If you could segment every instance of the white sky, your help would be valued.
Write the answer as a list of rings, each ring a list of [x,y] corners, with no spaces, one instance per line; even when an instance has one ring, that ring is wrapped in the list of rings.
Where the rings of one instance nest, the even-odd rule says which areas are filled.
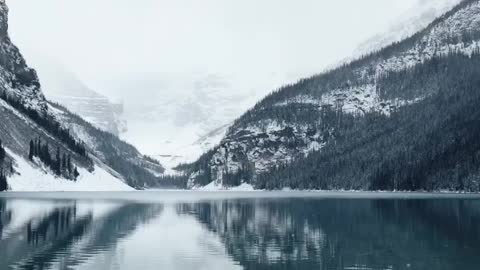
[[[299,74],[306,75],[319,72],[326,67],[349,55],[362,41],[375,34],[386,30],[389,24],[418,0],[134,0],[7,0],[10,10],[10,35],[28,59],[33,59],[35,54],[44,54],[59,60],[77,74],[90,86],[101,92],[112,94],[121,82],[140,80],[146,74],[176,73],[239,74],[247,79],[270,74]]]

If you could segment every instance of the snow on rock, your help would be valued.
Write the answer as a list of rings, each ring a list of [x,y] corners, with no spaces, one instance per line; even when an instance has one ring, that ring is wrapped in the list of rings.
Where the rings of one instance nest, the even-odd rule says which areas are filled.
[[[230,188],[229,190],[234,191],[253,191],[255,190],[253,186],[249,184],[245,183],[243,183],[239,186]]]
[[[255,80],[246,80],[247,75],[238,76],[231,74],[207,74],[202,72],[198,74],[185,73],[165,74],[159,74],[152,78],[147,76],[146,80],[151,83],[142,87],[142,82],[135,81],[124,86],[119,87],[125,94],[120,94],[125,101],[125,113],[130,129],[120,137],[133,144],[142,152],[157,159],[169,169],[181,163],[190,163],[195,161],[205,152],[218,145],[235,119],[266,95],[272,90],[282,85],[285,81],[284,76],[279,74],[270,74],[263,76],[255,74]],[[144,98],[140,99],[130,90],[141,87]],[[151,132],[144,132],[144,130],[151,130]]]
[[[8,14],[9,10],[5,2],[6,1],[0,1],[0,57],[2,60],[0,64],[0,93],[4,92],[8,95],[14,97],[24,104],[24,106],[44,114],[47,110],[46,101],[44,96],[40,89],[40,85],[38,77],[35,71],[27,66],[26,62],[16,46],[12,43],[8,34]]]
[[[405,106],[417,102],[421,101],[424,97],[418,97],[412,100],[407,100],[396,98],[391,100],[381,99],[376,89],[376,85],[372,84],[366,84],[366,85],[341,89],[335,89],[321,96],[321,98],[317,98],[312,96],[300,95],[282,102],[276,104],[276,106],[285,106],[296,103],[297,104],[307,104],[316,105],[320,109],[324,106],[330,106],[333,108],[340,108],[344,113],[362,115],[368,112],[379,112],[386,115],[390,115],[392,111],[399,107]]]
[[[330,105],[340,109],[346,113],[357,114],[361,114],[374,111],[389,115],[393,109],[420,101],[425,97],[417,97],[412,100],[395,99],[391,100],[380,99],[377,89],[377,80],[390,72],[394,72],[403,70],[425,62],[437,56],[446,55],[451,52],[462,53],[466,55],[470,55],[474,52],[480,50],[480,41],[476,40],[463,42],[462,33],[470,32],[480,28],[480,18],[476,15],[480,14],[480,2],[474,2],[447,18],[430,29],[428,29],[424,36],[413,44],[410,48],[393,55],[383,58],[375,59],[368,64],[354,70],[354,74],[359,78],[368,83],[359,86],[334,89],[329,90],[319,97],[307,96],[301,94],[278,103],[276,106],[285,106],[294,103],[311,104],[318,105],[319,109],[323,105]],[[448,3],[446,7],[452,7]]]
[[[81,168],[78,168],[80,175],[76,182],[56,177],[52,174],[35,167],[35,166],[21,157],[6,149],[9,155],[13,157],[15,161],[14,169],[18,172],[8,179],[8,183],[11,191],[127,191],[134,190],[121,180],[113,176],[104,169],[98,166],[95,166],[95,171],[91,173],[85,169]]]
[[[213,187],[222,189],[224,185],[225,175],[233,175],[243,171],[253,170],[257,173],[264,172],[278,164],[288,164],[297,157],[301,156],[305,156],[314,151],[318,151],[324,147],[331,134],[314,129],[307,125],[294,125],[286,123],[281,123],[270,119],[259,123],[255,123],[234,132],[228,135],[217,148],[210,160],[209,165],[210,174],[214,182]],[[195,179],[205,173],[204,171],[198,171],[189,176],[188,188],[194,188],[196,184]],[[295,148],[287,147],[287,144],[295,145]],[[248,163],[244,162],[248,159]],[[249,179],[241,179],[245,181]]]
[[[380,96],[380,80],[390,73],[404,70],[432,59],[453,52],[469,55],[480,50],[480,43],[478,36],[472,35],[470,39],[464,33],[476,33],[480,27],[480,1],[473,1],[464,4],[459,9],[426,28],[412,38],[381,53],[369,56],[351,67],[347,74],[349,79],[343,83],[335,83],[319,86],[315,83],[316,77],[312,78],[313,83],[306,86],[315,88],[292,92],[272,106],[288,106],[294,104],[306,104],[315,106],[307,106],[322,110],[325,105],[349,114],[362,115],[368,112],[378,112],[388,116],[397,108],[418,102],[427,97],[430,93],[426,90],[409,100],[400,98],[402,93],[387,99]],[[256,119],[250,123],[231,127],[224,138],[211,156],[208,165],[209,175],[201,171],[193,172],[190,178],[189,185],[195,185],[195,178],[200,176],[207,175],[215,182],[215,186],[222,186],[227,174],[231,175],[253,166],[254,172],[258,174],[275,166],[290,163],[292,159],[321,149],[328,141],[335,140],[334,131],[327,128],[319,132],[313,122],[308,125],[296,123],[277,123],[275,117],[268,117]],[[445,6],[451,8],[453,4]],[[265,109],[260,107],[255,110]],[[422,24],[424,28],[428,24]]]
[[[449,10],[462,1],[463,0],[435,0],[433,1],[419,1],[396,20],[394,21],[386,32],[378,34],[362,43],[357,49],[354,55],[355,58],[381,49],[393,43],[398,42],[410,36],[426,27],[437,18]]]
[[[214,181],[209,184],[205,186],[201,187],[193,188],[194,190],[201,191],[235,191],[239,192],[248,191],[253,191],[255,190],[253,186],[249,184],[245,183],[242,183],[241,185],[234,187],[227,187],[222,185],[217,182]]]

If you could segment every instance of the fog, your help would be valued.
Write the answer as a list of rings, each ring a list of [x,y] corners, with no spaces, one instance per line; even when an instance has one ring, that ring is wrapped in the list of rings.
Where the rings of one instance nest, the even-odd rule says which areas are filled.
[[[387,29],[388,25],[412,5],[416,0],[302,0],[298,1],[276,0],[203,0],[139,0],[135,1],[119,0],[7,0],[10,10],[10,31],[14,41],[33,62],[36,55],[47,55],[60,61],[76,73],[91,86],[107,94],[114,95],[117,87],[124,81],[130,81],[162,74],[217,74],[240,75],[246,79],[274,74],[296,77],[321,71],[327,66],[349,55],[358,43],[372,35]]]
[[[415,13],[415,7],[422,3],[434,4],[453,0],[278,0],[138,0],[134,1],[120,0],[7,0],[10,10],[10,33],[13,40],[20,48],[28,63],[39,71],[41,81],[54,80],[57,72],[45,72],[53,62],[75,74],[83,84],[111,98],[123,100],[128,129],[122,138],[132,143],[145,153],[153,155],[178,155],[191,160],[220,140],[223,131],[232,121],[269,92],[282,85],[322,71],[349,57],[362,42],[377,34],[387,31],[392,24]],[[200,148],[191,145],[214,130],[219,130],[213,139]],[[45,78],[47,73],[54,74],[54,78]]]

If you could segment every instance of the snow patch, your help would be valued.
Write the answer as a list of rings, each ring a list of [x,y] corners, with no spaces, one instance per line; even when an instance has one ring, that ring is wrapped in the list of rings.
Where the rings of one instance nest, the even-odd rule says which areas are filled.
[[[221,184],[220,184],[215,181],[214,181],[209,184],[203,187],[195,188],[193,188],[193,190],[202,191],[240,191],[240,192],[245,191],[255,191],[254,187],[251,185],[246,183],[242,183],[240,186],[232,187],[226,187]]]
[[[95,166],[95,171],[91,173],[85,169],[81,168],[78,168],[80,175],[77,181],[71,181],[54,176],[36,168],[30,163],[20,156],[17,155],[8,149],[6,149],[7,153],[14,158],[15,162],[14,169],[20,173],[14,175],[7,180],[11,191],[129,191],[134,189],[124,183],[120,179],[116,178],[110,174],[104,169],[98,166]]]

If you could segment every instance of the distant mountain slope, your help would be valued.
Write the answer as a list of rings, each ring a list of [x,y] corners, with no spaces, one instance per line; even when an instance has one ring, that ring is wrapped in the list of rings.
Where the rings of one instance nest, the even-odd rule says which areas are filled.
[[[474,177],[478,164],[475,159],[472,163],[466,163],[457,155],[448,155],[449,163],[442,175],[435,174],[434,169],[441,168],[440,156],[449,153],[425,143],[419,145],[417,151],[412,150],[412,142],[406,138],[429,138],[428,132],[441,132],[441,128],[464,127],[456,116],[464,112],[457,108],[461,104],[473,110],[469,112],[476,116],[475,106],[479,106],[475,97],[476,72],[480,35],[480,2],[476,0],[466,0],[413,36],[373,54],[333,70],[282,88],[269,95],[235,122],[219,145],[204,155],[185,171],[190,175],[189,187],[205,185],[213,181],[222,186],[234,186],[244,182],[252,183],[258,187],[276,188],[287,187],[313,188],[394,189],[466,189],[461,183],[470,177]],[[396,175],[407,173],[395,167],[394,173],[379,165],[401,160],[396,147],[410,149],[409,159],[418,155],[421,160],[409,167],[411,172],[423,172],[426,184],[417,178]],[[454,184],[445,182],[446,177],[451,175],[451,166],[468,167]],[[461,140],[465,131],[461,129],[456,133],[451,133],[451,140]],[[367,150],[371,156],[363,156],[352,151],[357,148]],[[373,164],[360,163],[353,158],[367,157]],[[424,166],[430,158],[438,163],[428,170]],[[453,99],[452,105],[440,103],[446,97]],[[349,169],[347,164],[357,164],[361,170]],[[395,123],[400,120],[401,125],[392,127],[386,123]],[[427,121],[430,116],[431,122],[418,125],[417,121]],[[389,181],[396,177],[399,181],[393,184]],[[380,146],[393,148],[391,153]],[[377,181],[384,178],[388,179],[384,184]],[[448,140],[448,137],[439,137],[439,141]],[[431,114],[439,109],[443,114]],[[301,176],[298,166],[307,176]],[[457,145],[460,151],[464,151],[463,146]],[[323,156],[324,150],[332,155]],[[450,120],[441,123],[442,117]],[[468,95],[472,95],[472,101],[467,100]],[[423,154],[432,153],[433,157]],[[444,86],[449,86],[451,93]]]
[[[133,187],[140,188],[152,186],[158,186],[160,180],[155,176],[160,175],[165,171],[162,165],[152,162],[138,151],[135,147],[121,140],[116,136],[110,133],[97,128],[80,117],[70,112],[60,105],[50,102],[51,110],[57,120],[64,126],[73,132],[73,136],[79,140],[84,142],[88,150],[104,163],[109,166],[125,178],[126,182]]]
[[[396,42],[402,41],[402,40],[407,38],[426,27],[437,18],[439,17],[451,9],[456,5],[462,1],[460,0],[425,0],[421,1],[417,1],[417,3],[403,14],[398,20],[394,22],[386,32],[380,33],[360,44],[354,54],[356,56],[362,56],[381,49]]]
[[[0,0],[0,137],[2,143],[2,157],[0,161],[0,176],[6,176],[8,189],[16,191],[90,190],[128,190],[157,185],[159,180],[155,175],[163,172],[163,168],[140,154],[134,147],[123,142],[113,135],[95,128],[87,122],[60,106],[49,104],[42,92],[36,72],[27,66],[26,62],[16,47],[12,44],[8,35],[8,8],[4,0]]]
[[[442,190],[479,192],[480,186],[480,50],[469,56],[454,53],[447,56],[435,58],[412,69],[390,74],[380,82],[381,89],[391,93],[408,89],[416,91],[428,91],[425,98],[410,105],[398,108],[388,116],[372,112],[367,113],[361,117],[345,115],[335,117],[340,123],[331,126],[335,129],[334,143],[327,143],[321,150],[296,159],[287,166],[282,165],[259,175],[256,180],[257,187],[270,189],[286,187],[308,189],[424,190]]]
[[[117,93],[125,99],[125,117],[128,123],[128,132],[121,134],[121,138],[135,145],[143,152],[159,159],[166,165],[170,164],[174,166],[180,163],[193,162],[204,152],[219,143],[229,125],[245,111],[266,95],[270,86],[259,87],[255,85],[271,85],[271,81],[278,81],[279,86],[282,79],[273,76],[266,79],[257,79],[253,86],[249,85],[244,79],[229,75],[215,74],[191,74],[159,74],[142,76],[133,82],[122,85]],[[135,91],[131,89],[141,89],[141,91]]]
[[[30,59],[39,75],[43,91],[48,100],[61,104],[67,108],[72,112],[79,115],[90,123],[98,128],[116,135],[126,131],[127,127],[126,121],[123,118],[123,104],[111,102],[107,97],[100,94],[86,86],[77,76],[68,70],[65,66],[45,57],[34,55],[34,60]]]

